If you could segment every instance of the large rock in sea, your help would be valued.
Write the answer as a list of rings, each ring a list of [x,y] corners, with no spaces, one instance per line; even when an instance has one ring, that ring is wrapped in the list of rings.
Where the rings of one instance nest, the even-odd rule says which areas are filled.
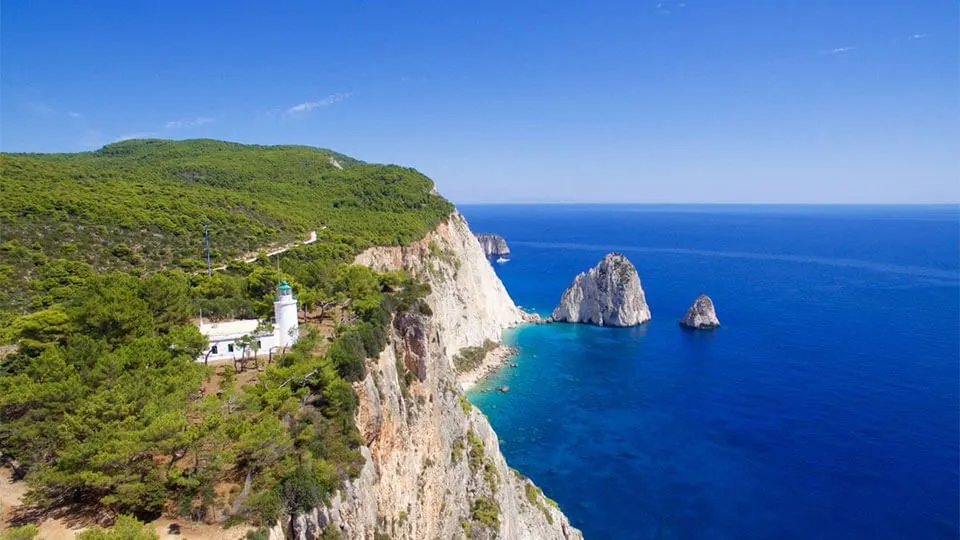
[[[593,268],[586,272],[579,274],[564,293],[559,304],[554,310],[551,317],[553,321],[595,324],[601,326],[629,327],[649,321],[651,316],[636,268],[624,255],[617,253],[609,253]]]
[[[509,258],[510,254],[510,250],[504,238],[496,234],[490,233],[477,233],[475,235],[481,246],[486,256],[491,259],[504,258]]]
[[[681,325],[688,328],[700,330],[703,329],[713,329],[719,327],[720,324],[716,314],[713,302],[709,296],[702,294],[697,297],[688,310],[685,316],[680,322]]]

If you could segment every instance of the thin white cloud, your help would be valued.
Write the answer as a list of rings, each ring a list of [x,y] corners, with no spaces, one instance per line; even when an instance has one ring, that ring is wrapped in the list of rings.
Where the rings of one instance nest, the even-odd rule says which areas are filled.
[[[843,47],[839,47],[827,50],[821,51],[820,54],[828,55],[841,54],[851,52],[857,49],[855,46],[847,46]]]
[[[82,118],[83,114],[77,112],[69,111],[68,110],[67,115],[72,118]]]
[[[176,129],[197,127],[217,121],[212,117],[205,117],[201,116],[193,119],[187,119],[171,121],[165,124],[165,129]]]
[[[658,13],[662,15],[669,15],[671,12],[671,10],[678,9],[682,9],[686,7],[686,3],[682,1],[674,0],[661,0],[656,3],[655,8]]]
[[[26,105],[29,110],[35,114],[42,115],[47,115],[51,114],[55,112],[54,108],[50,106],[50,105],[43,101],[28,101]]]
[[[928,35],[924,33],[916,33],[912,35],[910,39],[915,40],[923,39],[927,37],[928,37]]]
[[[348,93],[336,93],[315,101],[304,102],[293,106],[283,110],[283,115],[289,117],[297,117],[305,115],[318,108],[324,108],[347,99],[351,95]],[[267,114],[276,114],[277,109],[273,109]]]
[[[138,132],[136,133],[126,134],[119,137],[115,139],[115,143],[116,142],[133,139],[144,139],[155,138],[160,135],[156,132]]]

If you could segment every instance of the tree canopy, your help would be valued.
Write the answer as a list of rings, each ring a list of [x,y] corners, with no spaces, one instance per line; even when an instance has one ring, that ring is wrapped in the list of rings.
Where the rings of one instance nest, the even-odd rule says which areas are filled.
[[[0,199],[0,300],[0,342],[15,343],[16,351],[0,356],[0,455],[11,460],[29,484],[28,501],[41,507],[80,505],[145,519],[166,512],[197,520],[223,515],[262,526],[325,500],[344,480],[360,472],[360,439],[354,420],[357,402],[351,383],[366,376],[366,361],[384,349],[392,316],[399,311],[429,312],[423,300],[430,288],[401,273],[383,274],[349,263],[357,251],[371,245],[404,243],[421,237],[453,208],[433,193],[431,181],[410,168],[365,164],[325,150],[301,147],[260,147],[213,141],[146,141],[123,142],[84,154],[0,155],[4,197]],[[346,314],[328,340],[306,325],[299,340],[243,386],[231,365],[216,369],[195,361],[208,344],[193,321],[202,310],[204,318],[270,318],[277,280],[290,281],[305,312],[335,305]],[[228,261],[224,258],[315,230],[319,231],[317,243],[294,247],[277,262],[262,255],[252,262]],[[203,220],[209,221],[218,261],[227,267],[211,275],[196,270],[202,248],[199,237]],[[120,518],[114,530],[92,530],[88,538],[149,537],[132,518]],[[345,166],[342,170],[328,164],[332,156]]]

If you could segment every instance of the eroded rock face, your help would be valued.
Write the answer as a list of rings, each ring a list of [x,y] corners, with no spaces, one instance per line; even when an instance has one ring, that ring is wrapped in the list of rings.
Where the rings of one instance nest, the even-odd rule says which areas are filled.
[[[365,461],[359,476],[345,483],[326,505],[277,524],[271,531],[271,540],[291,539],[306,540],[331,527],[346,540],[370,540],[380,533],[396,540],[465,538],[469,528],[469,539],[561,540],[583,539],[558,508],[550,505],[539,493],[532,502],[526,493],[536,491],[531,482],[508,467],[499,448],[499,440],[484,415],[465,399],[452,366],[452,357],[464,347],[481,345],[487,340],[500,341],[503,329],[521,322],[523,315],[510,298],[462,217],[455,213],[422,240],[407,246],[370,248],[355,261],[382,270],[403,269],[432,285],[426,300],[433,315],[401,314],[392,323],[387,345],[378,358],[368,361],[366,378],[353,385],[358,398],[357,424],[365,444],[360,448]],[[484,523],[473,518],[473,508],[481,500],[498,508],[496,522]]]
[[[504,238],[496,234],[490,233],[477,233],[476,236],[485,254],[489,258],[494,259],[502,257],[509,258],[510,254],[510,250]]]
[[[702,294],[697,297],[688,310],[685,316],[680,322],[681,325],[688,328],[701,330],[718,328],[720,324],[716,314],[713,302],[709,296]]]
[[[624,327],[637,325],[649,320],[651,316],[636,268],[624,255],[617,253],[609,253],[593,268],[586,272],[580,273],[564,293],[559,304],[554,310],[551,317],[553,321],[563,322],[584,323],[606,326]]]

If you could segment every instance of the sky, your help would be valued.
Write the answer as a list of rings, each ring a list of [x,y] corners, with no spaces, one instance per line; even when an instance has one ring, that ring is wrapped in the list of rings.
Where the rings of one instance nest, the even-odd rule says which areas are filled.
[[[3,2],[0,19],[0,149],[9,152],[86,152],[125,138],[214,138],[256,144],[300,144],[330,148],[362,160],[413,166],[435,180],[441,193],[455,202],[822,203],[960,203],[960,7],[957,0],[695,0],[453,2],[448,0],[307,2],[51,1]]]

